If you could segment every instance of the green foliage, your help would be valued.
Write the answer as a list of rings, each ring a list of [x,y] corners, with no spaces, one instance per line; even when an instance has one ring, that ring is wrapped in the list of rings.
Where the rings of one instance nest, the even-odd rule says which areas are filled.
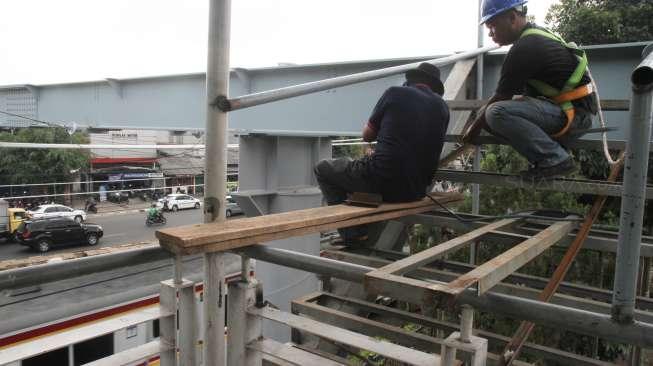
[[[568,41],[573,41],[580,45],[632,42],[649,40],[653,39],[653,2],[649,0],[561,0],[556,4],[552,5],[548,12],[545,20],[548,27],[559,34]]]
[[[480,203],[480,213],[488,215],[501,215],[518,211],[532,209],[554,209],[585,214],[587,207],[577,202],[578,195],[563,192],[538,190],[530,188],[522,188],[522,181],[515,177],[512,187],[500,187],[488,185],[481,186]],[[501,145],[490,145],[485,152],[481,165],[483,171],[514,175],[528,168],[528,162],[510,147]],[[465,210],[471,207],[471,200],[467,200],[461,209]]]
[[[359,158],[363,156],[369,147],[371,145],[362,144],[358,145],[348,145],[334,146],[332,150],[332,154],[333,158],[349,157],[353,159]],[[340,137],[336,139],[347,139],[350,137]]]
[[[71,170],[76,170],[88,167],[89,157],[88,152],[82,150],[60,149],[44,149],[0,148],[0,180],[5,184],[16,184],[41,183],[45,181],[70,181],[72,177]],[[31,128],[18,130],[15,134],[4,132],[0,133],[0,141],[11,142],[40,143],[88,143],[87,135],[77,132],[70,136],[65,128]]]

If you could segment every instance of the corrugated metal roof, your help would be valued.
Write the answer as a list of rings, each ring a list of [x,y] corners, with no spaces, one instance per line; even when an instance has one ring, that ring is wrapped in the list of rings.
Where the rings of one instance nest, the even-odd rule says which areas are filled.
[[[199,157],[178,156],[174,157],[163,157],[158,159],[158,161],[160,168],[164,175],[171,176],[194,175],[200,175],[204,173],[204,158]]]

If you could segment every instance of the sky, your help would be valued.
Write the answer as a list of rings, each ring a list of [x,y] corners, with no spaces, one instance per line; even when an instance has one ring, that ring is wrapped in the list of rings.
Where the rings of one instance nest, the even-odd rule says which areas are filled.
[[[208,0],[0,0],[0,85],[25,84],[41,84],[202,72],[206,70],[206,59],[208,24]],[[475,48],[477,44],[477,0],[232,0],[230,67],[271,67],[283,63],[305,64],[377,59],[442,55]],[[542,25],[548,8],[555,0],[530,0],[529,11]],[[493,42],[486,37],[485,44]]]

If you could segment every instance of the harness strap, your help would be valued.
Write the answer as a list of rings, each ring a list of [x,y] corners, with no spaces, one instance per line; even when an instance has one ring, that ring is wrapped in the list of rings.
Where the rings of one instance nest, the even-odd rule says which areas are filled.
[[[554,87],[549,84],[539,80],[533,79],[528,79],[527,84],[534,88],[537,92],[559,104],[561,108],[567,117],[567,122],[560,131],[552,135],[553,138],[558,138],[564,135],[570,128],[575,116],[575,110],[571,101],[582,98],[592,93],[593,90],[590,84],[577,87],[581,80],[587,67],[588,62],[584,51],[574,45],[566,43],[561,37],[542,29],[536,28],[530,28],[521,33],[520,38],[531,35],[539,35],[560,43],[577,57],[579,62],[575,69],[566,82],[561,90]]]

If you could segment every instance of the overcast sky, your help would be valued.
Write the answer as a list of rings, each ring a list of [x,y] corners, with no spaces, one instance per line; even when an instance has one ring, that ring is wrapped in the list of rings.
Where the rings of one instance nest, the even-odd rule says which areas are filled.
[[[36,84],[159,75],[205,71],[208,21],[208,0],[0,0],[0,85],[32,83]],[[476,47],[478,0],[232,0],[231,67],[273,66],[283,62],[300,64],[447,54]],[[555,0],[530,0],[529,10],[542,25],[548,8]]]

